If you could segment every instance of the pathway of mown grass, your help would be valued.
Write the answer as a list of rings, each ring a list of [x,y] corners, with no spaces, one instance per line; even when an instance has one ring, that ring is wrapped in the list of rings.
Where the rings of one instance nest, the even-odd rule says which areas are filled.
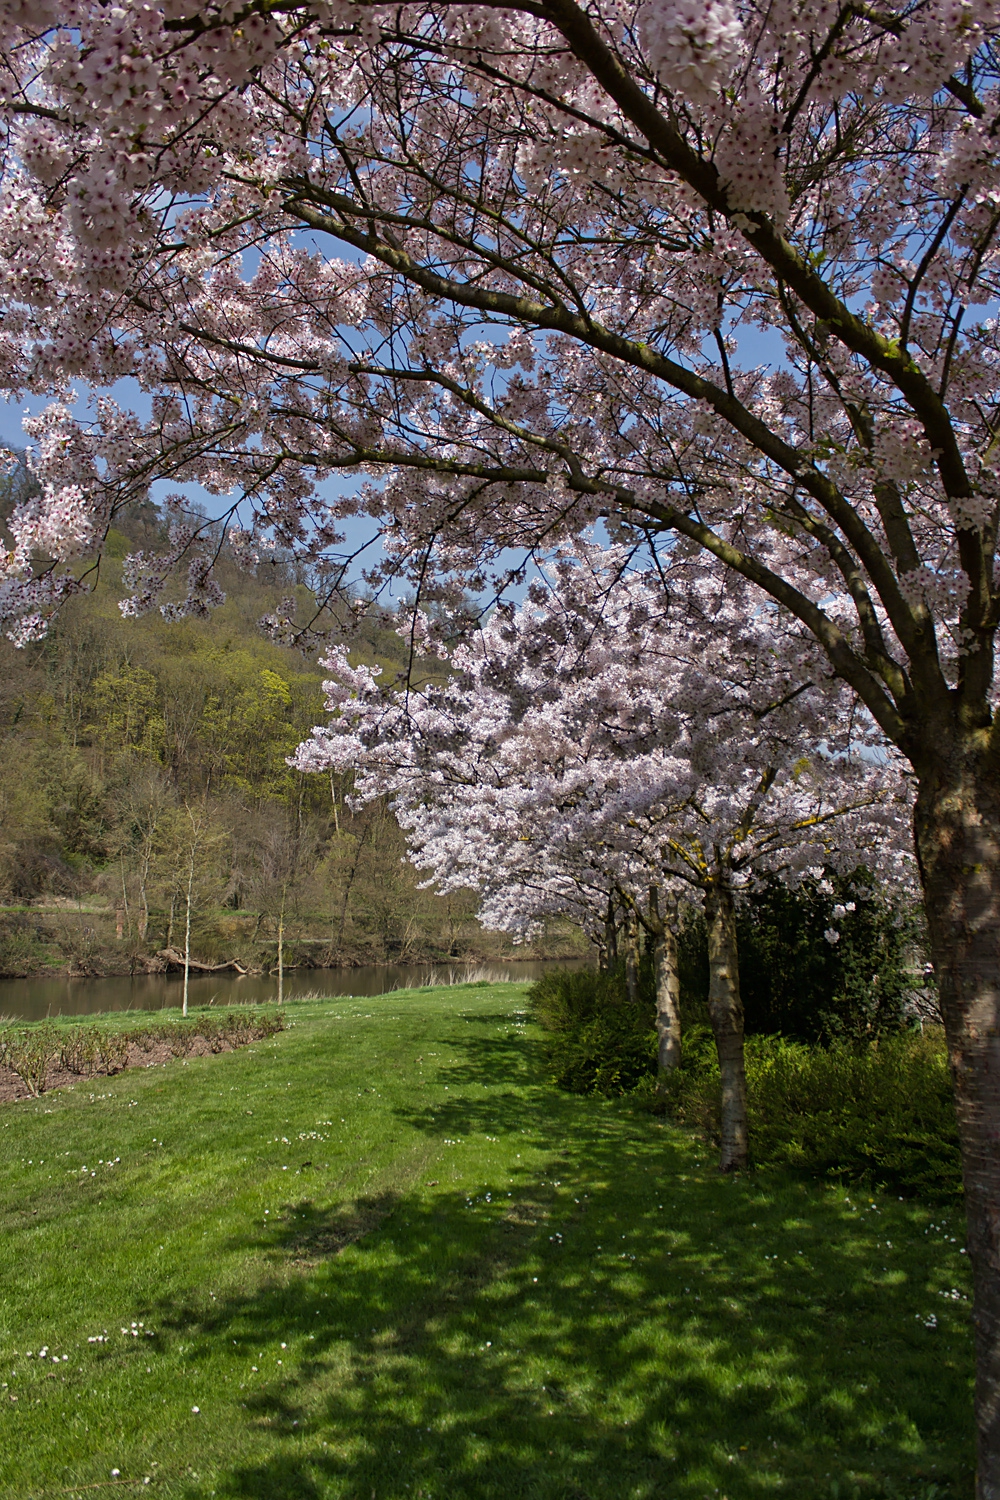
[[[291,1031],[250,1049],[101,1080],[0,1110],[0,1496],[120,1494],[277,1500],[536,1497],[540,1500],[741,1500],[753,1497],[970,1497],[970,1345],[961,1229],[956,1212],[803,1184],[780,1174],[721,1180],[705,1147],[631,1106],[558,1095],[542,1082],[520,986],[505,984],[294,1004]]]

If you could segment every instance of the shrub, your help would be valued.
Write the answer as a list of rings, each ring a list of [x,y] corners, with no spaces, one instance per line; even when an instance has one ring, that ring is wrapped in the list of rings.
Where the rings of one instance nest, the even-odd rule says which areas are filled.
[[[777,1037],[749,1038],[746,1048],[749,1126],[753,1161],[789,1166],[817,1175],[876,1184],[905,1194],[952,1195],[961,1190],[959,1145],[944,1037],[936,1030],[923,1034],[913,1031],[881,1038],[867,1045],[836,1042],[827,1047],[809,1046]],[[684,1064],[667,1083],[661,1107],[674,1118],[718,1140],[719,1076],[709,1037],[703,1033],[686,1041]]]
[[[130,1035],[128,1031],[100,1031],[98,1035],[98,1047],[101,1061],[108,1075],[121,1071],[127,1066],[129,1053]]]
[[[100,1054],[99,1042],[100,1035],[96,1027],[74,1027],[62,1039],[60,1049],[60,1066],[76,1074],[93,1073]]]
[[[193,1045],[195,1037],[195,1033],[191,1025],[178,1022],[164,1028],[164,1038],[168,1044],[172,1055],[176,1058],[187,1056]]]
[[[50,1025],[20,1028],[0,1025],[0,1068],[9,1068],[20,1077],[32,1095],[44,1092],[52,1063],[75,1074],[91,1074],[99,1069],[112,1075],[128,1067],[131,1045],[137,1045],[148,1054],[156,1045],[166,1043],[174,1057],[187,1056],[199,1036],[206,1040],[212,1052],[220,1052],[227,1044],[235,1048],[274,1035],[287,1027],[284,1014],[272,1011],[230,1010],[173,1021],[161,1021],[140,1027],[127,1023],[119,1025],[74,1025],[58,1031]]]
[[[38,1095],[46,1089],[50,1066],[58,1052],[58,1042],[53,1030],[47,1026],[39,1026],[8,1034],[7,1066],[19,1076],[31,1095]]]
[[[802,1042],[829,1042],[837,1039],[870,1038],[897,1032],[907,1025],[906,1007],[915,983],[911,960],[921,944],[918,912],[885,902],[863,871],[852,878],[834,877],[820,884],[813,880],[792,891],[776,879],[743,897],[736,911],[740,981],[747,1036],[780,1034]],[[703,1017],[708,987],[707,945],[704,918],[698,912],[688,913],[679,938],[682,1006],[690,1015]],[[833,945],[823,936],[831,928],[840,934]],[[855,909],[837,914],[849,902]]]
[[[882,1185],[899,1192],[939,1196],[960,1192],[960,1155],[946,1052],[941,1031],[896,1030],[877,1035],[813,1045],[776,1035],[747,1037],[746,1054],[751,1152],[755,1164],[781,1164],[816,1175]],[[720,1093],[718,1062],[711,1030],[697,1019],[696,1002],[684,1007],[683,1065],[655,1093],[656,1045],[651,972],[645,964],[640,972],[639,1004],[627,1002],[623,972],[557,971],[537,982],[528,994],[543,1032],[547,1073],[553,1084],[573,1092],[612,1095],[646,1093],[651,1107],[719,1142]]]
[[[0,925],[0,975],[14,977],[27,975],[36,967],[43,955],[34,930],[24,918],[8,917]]]
[[[629,1092],[656,1071],[656,1039],[650,975],[643,973],[638,1004],[629,1002],[621,969],[608,972],[562,970],[542,977],[528,993],[535,1015],[546,1034],[545,1051],[548,1075],[557,1086],[575,1092],[611,1095]]]

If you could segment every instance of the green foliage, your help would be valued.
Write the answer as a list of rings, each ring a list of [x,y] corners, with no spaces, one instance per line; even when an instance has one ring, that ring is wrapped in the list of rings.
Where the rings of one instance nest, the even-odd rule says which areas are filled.
[[[225,663],[228,680],[225,692],[208,697],[198,731],[208,763],[214,767],[223,783],[260,802],[267,799],[285,799],[294,794],[298,778],[286,763],[303,736],[301,726],[294,721],[292,688],[282,676],[268,668],[262,668],[249,652],[231,653]]]
[[[779,1036],[750,1038],[746,1045],[748,1106],[752,1159],[758,1164],[779,1164],[816,1175],[880,1185],[896,1192],[945,1197],[961,1191],[960,1152],[944,1036],[937,1029],[882,1037],[867,1046],[837,1041],[824,1048],[791,1042]],[[719,1138],[719,1074],[711,1036],[702,1029],[685,1039],[683,1065],[664,1085],[661,1105],[676,1121],[694,1126],[717,1142]]]
[[[128,1068],[132,1052],[149,1054],[157,1045],[166,1045],[174,1057],[188,1056],[198,1038],[205,1040],[213,1053],[270,1038],[285,1029],[286,1019],[283,1011],[228,1009],[202,1012],[188,1018],[137,1022],[116,1017],[98,1025],[76,1022],[57,1024],[48,1022],[24,1027],[7,1026],[0,1030],[0,1065],[17,1074],[33,1097],[45,1092],[50,1085],[50,1075],[56,1066],[74,1074],[90,1076],[97,1072],[111,1076]]]
[[[899,1192],[938,1196],[960,1192],[960,1159],[950,1077],[942,1033],[932,1028],[925,1033],[895,1030],[873,1038],[810,1045],[780,1036],[750,1036],[745,1043],[752,1159],[758,1164],[776,1164],[817,1176],[880,1184]],[[623,972],[557,971],[536,983],[528,993],[543,1033],[547,1076],[557,1087],[576,1093],[610,1096],[638,1092],[679,1123],[692,1126],[717,1143],[719,1138],[719,1073],[714,1041],[707,1025],[691,1020],[693,1005],[687,1008],[680,1069],[655,1092],[656,1050],[651,972],[645,963],[640,972],[640,1004],[627,1002]]]
[[[874,1037],[900,1030],[906,1024],[905,1002],[914,983],[913,962],[920,949],[921,930],[918,911],[886,902],[863,870],[849,879],[837,877],[825,882],[825,890],[812,881],[793,891],[776,880],[745,896],[737,910],[740,982],[747,1036],[779,1033],[803,1043]],[[682,994],[690,1014],[696,1014],[707,996],[708,970],[704,920],[697,914],[688,916],[680,940]],[[840,933],[835,944],[824,938],[827,929]],[[854,911],[834,911],[851,903]]]
[[[86,728],[109,753],[127,757],[138,756],[160,761],[166,741],[166,728],[159,684],[154,673],[124,661],[116,670],[99,674],[90,685],[90,695],[95,721]]]
[[[535,1017],[546,1034],[545,1043],[546,1070],[553,1084],[575,1093],[594,1093],[610,1096],[631,1092],[656,1070],[656,1042],[651,981],[647,966],[643,967],[638,1004],[627,999],[624,971],[620,968],[605,972],[586,970],[552,972],[536,982],[528,992]]]

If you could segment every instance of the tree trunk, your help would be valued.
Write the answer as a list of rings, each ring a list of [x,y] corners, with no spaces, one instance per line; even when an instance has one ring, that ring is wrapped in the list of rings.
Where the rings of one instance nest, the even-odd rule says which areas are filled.
[[[120,862],[121,879],[123,898],[123,918],[124,924],[127,924],[129,938],[131,941],[131,919],[129,911],[126,877],[125,873],[124,860],[122,855]],[[120,939],[124,935],[121,926],[115,934]]]
[[[141,915],[139,919],[139,933],[140,939],[145,940],[148,926],[149,912],[147,887],[150,863],[152,855],[151,840],[147,839],[144,843],[140,866],[140,885]]]
[[[190,965],[190,945],[192,896],[194,865],[194,852],[192,848],[191,860],[186,895],[186,910],[183,989],[182,1014],[185,1018],[188,1014],[189,981]]]
[[[285,888],[283,888],[278,924],[277,941],[278,987],[278,1004],[282,1004],[284,997],[284,956],[283,952],[284,924]]]
[[[951,1062],[962,1155],[969,1251],[974,1289],[974,1335],[976,1360],[977,1500],[1000,1500],[1000,778],[986,755],[970,750],[920,778],[915,813],[915,840],[923,885],[931,949]]]
[[[617,945],[617,931],[615,917],[614,899],[609,895],[608,900],[604,926],[605,940],[604,944],[605,966],[608,970],[613,969],[617,963],[618,958]]]
[[[681,1029],[678,960],[676,933],[665,923],[655,940],[655,966],[656,1020],[658,1039],[658,1071],[661,1079],[676,1068],[681,1060]]]
[[[634,1005],[638,1003],[639,967],[639,931],[637,918],[633,910],[628,908],[625,914],[625,968],[627,993],[629,1002]]]
[[[709,977],[708,1009],[719,1060],[721,1076],[721,1141],[720,1170],[726,1172],[745,1168],[748,1157],[748,1134],[744,1053],[744,1021],[739,982],[737,941],[732,891],[721,876],[710,885],[707,894]]]

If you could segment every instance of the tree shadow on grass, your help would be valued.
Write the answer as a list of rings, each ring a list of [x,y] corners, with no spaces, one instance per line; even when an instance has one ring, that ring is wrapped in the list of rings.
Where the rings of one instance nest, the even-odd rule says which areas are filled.
[[[471,1087],[488,1080],[493,1091],[406,1114],[410,1123],[438,1136],[506,1129],[547,1150],[543,1166],[473,1190],[385,1194],[330,1211],[299,1200],[262,1239],[286,1270],[259,1294],[218,1303],[211,1316],[174,1306],[168,1319],[207,1346],[222,1340],[244,1364],[260,1361],[257,1386],[246,1390],[249,1437],[240,1456],[211,1480],[214,1492],[231,1500],[392,1500],[413,1497],[525,1500],[755,1500],[860,1495],[916,1500],[970,1494],[969,1340],[964,1312],[932,1301],[911,1260],[904,1269],[884,1246],[913,1208],[890,1203],[855,1214],[838,1197],[780,1176],[720,1179],[706,1150],[630,1107],[567,1098],[543,1088],[496,1091],[499,1061],[537,1077],[519,1038],[516,1053],[471,1031],[448,1040],[465,1055],[445,1076]]]

